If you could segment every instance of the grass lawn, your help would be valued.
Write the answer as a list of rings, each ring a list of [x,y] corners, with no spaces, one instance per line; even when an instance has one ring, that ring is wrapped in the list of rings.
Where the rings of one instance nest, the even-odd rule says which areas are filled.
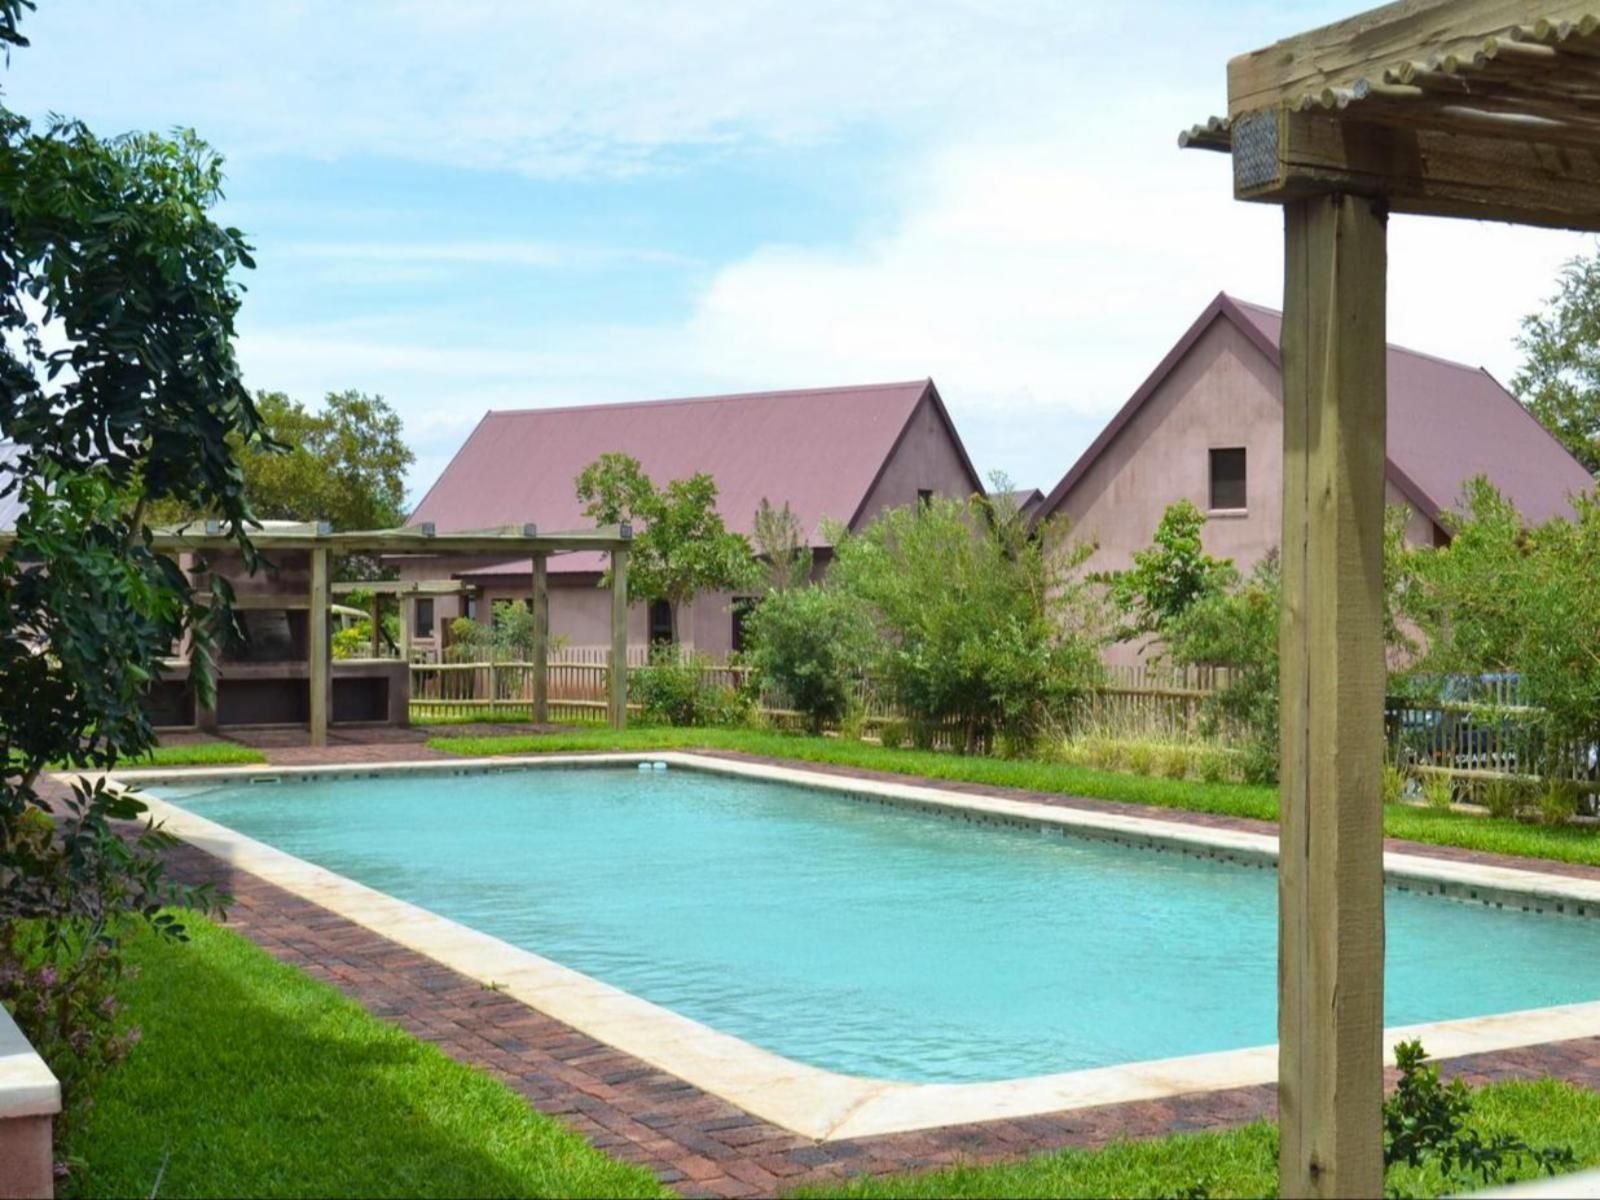
[[[94,1105],[67,1150],[84,1166],[68,1194],[88,1197],[311,1196],[660,1196],[666,1193],[648,1171],[606,1157],[496,1081],[375,1018],[330,988],[273,959],[246,940],[203,919],[192,918],[193,942],[179,946],[142,934],[133,953],[141,971],[125,992],[143,1036],[127,1061],[105,1076]]]
[[[1276,1126],[1263,1122],[1222,1133],[1178,1135],[1149,1141],[1115,1143],[1099,1151],[1066,1151],[1002,1165],[958,1167],[925,1174],[859,1179],[848,1184],[799,1190],[801,1196],[893,1197],[1180,1197],[1201,1184],[1212,1198],[1276,1195]],[[1519,1136],[1534,1146],[1572,1147],[1581,1166],[1600,1164],[1600,1095],[1554,1081],[1494,1084],[1476,1094],[1473,1124],[1487,1135],[1504,1132]],[[1447,1185],[1435,1166],[1421,1169],[1398,1167],[1388,1173],[1386,1183],[1398,1196],[1431,1196],[1474,1191],[1479,1184],[1458,1179]],[[1506,1178],[1531,1178],[1538,1173],[1523,1167]]]
[[[209,742],[171,746],[158,746],[145,758],[130,761],[127,766],[140,768],[199,765],[263,764],[269,760],[259,750],[227,742]]]
[[[724,749],[795,760],[863,767],[948,781],[971,782],[1273,821],[1278,817],[1277,788],[1233,783],[1211,783],[1111,772],[1071,764],[961,756],[942,752],[882,748],[874,744],[793,734],[750,730],[635,727],[619,733],[596,727],[546,734],[435,737],[427,744],[441,751],[467,756],[609,750]],[[1388,836],[1426,843],[1600,867],[1600,832],[1580,826],[1544,826],[1457,812],[1388,804],[1385,808],[1385,830]]]

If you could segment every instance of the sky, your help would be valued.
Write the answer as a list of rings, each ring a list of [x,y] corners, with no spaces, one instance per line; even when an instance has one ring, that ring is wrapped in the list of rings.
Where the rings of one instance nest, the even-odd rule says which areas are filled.
[[[80,117],[99,133],[191,126],[227,157],[228,195],[218,215],[247,232],[257,256],[240,322],[239,355],[250,387],[285,391],[308,404],[345,387],[383,394],[402,416],[417,458],[409,488],[418,499],[485,411],[934,377],[979,471],[1048,490],[1218,290],[1277,307],[1281,297],[1281,211],[1232,201],[1227,156],[1176,149],[1177,130],[1225,109],[1226,58],[1349,13],[1351,1],[1079,5],[1050,0],[712,0],[313,2],[290,0],[42,0],[0,82],[12,109]],[[1552,293],[1560,264],[1593,246],[1578,234],[1396,216],[1390,225],[1390,340],[1513,376],[1519,321]]]

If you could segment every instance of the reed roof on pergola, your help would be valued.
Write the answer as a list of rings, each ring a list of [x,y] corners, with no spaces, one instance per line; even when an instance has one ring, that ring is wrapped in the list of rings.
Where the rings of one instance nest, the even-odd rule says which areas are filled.
[[[527,555],[585,551],[612,551],[630,546],[632,527],[626,524],[579,531],[541,532],[532,523],[438,534],[431,524],[367,531],[333,531],[326,522],[273,523],[246,531],[258,550],[327,550],[334,554],[447,556],[452,555]],[[152,538],[155,548],[168,550],[230,550],[238,545],[215,520],[204,524],[155,529]]]
[[[1236,57],[1228,63],[1228,112],[1181,132],[1180,146],[1232,152],[1235,194],[1238,199],[1275,202],[1336,190],[1380,197],[1391,211],[1502,220],[1583,230],[1600,230],[1600,3],[1565,4],[1520,0],[1402,0]]]

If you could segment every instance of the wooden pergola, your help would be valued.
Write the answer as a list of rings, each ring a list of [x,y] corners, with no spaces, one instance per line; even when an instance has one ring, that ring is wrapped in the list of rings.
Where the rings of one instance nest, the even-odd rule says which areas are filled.
[[[1282,204],[1285,210],[1285,287],[1282,344],[1284,427],[1281,647],[1282,751],[1279,1010],[1280,1191],[1283,1196],[1381,1196],[1384,941],[1381,782],[1385,677],[1382,631],[1386,395],[1385,362],[1386,216],[1391,212],[1488,219],[1586,231],[1600,230],[1600,19],[1578,5],[1519,0],[1403,0],[1234,58],[1228,64],[1228,111],[1180,134],[1180,145],[1231,153],[1236,199]]]
[[[532,722],[539,725],[548,721],[548,680],[549,618],[547,563],[552,554],[597,550],[609,554],[611,569],[611,659],[608,705],[611,726],[623,729],[626,716],[627,582],[632,530],[627,524],[587,531],[540,533],[534,524],[438,534],[430,524],[378,531],[334,532],[324,523],[269,527],[251,532],[251,541],[269,562],[276,551],[307,551],[311,564],[309,593],[290,596],[254,595],[240,598],[243,605],[256,608],[308,608],[309,734],[312,746],[325,745],[332,706],[331,652],[328,615],[332,595],[331,562],[335,556],[366,555],[386,557],[473,555],[503,558],[527,557],[531,561],[534,621]],[[191,528],[156,531],[154,548],[176,552],[237,551],[237,544],[211,522],[204,530]],[[441,587],[456,591],[460,585],[392,584],[359,585],[399,594]]]
[[[400,606],[401,641],[399,647],[399,657],[409,665],[412,659],[414,630],[412,618],[406,602],[417,599],[468,594],[475,590],[473,586],[456,580],[399,581],[379,580],[375,581],[338,581],[330,586],[334,597],[369,594],[369,616],[371,624],[371,650],[374,658],[381,653],[381,599],[386,596],[393,597]]]

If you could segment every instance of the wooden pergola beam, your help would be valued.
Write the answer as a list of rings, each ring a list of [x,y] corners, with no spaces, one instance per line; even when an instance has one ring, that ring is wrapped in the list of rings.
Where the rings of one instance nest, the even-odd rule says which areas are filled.
[[[1474,134],[1459,129],[1396,125],[1280,108],[1235,119],[1231,124],[1236,199],[1280,203],[1335,191],[1379,198],[1394,212],[1485,219],[1600,231],[1600,154],[1596,150]]]
[[[1305,93],[1349,84],[1364,77],[1380,76],[1386,68],[1401,61],[1430,61],[1464,55],[1470,60],[1487,39],[1542,20],[1553,25],[1581,21],[1595,6],[1564,0],[1544,4],[1525,0],[1401,0],[1232,58],[1227,67],[1230,118],[1298,101]]]

